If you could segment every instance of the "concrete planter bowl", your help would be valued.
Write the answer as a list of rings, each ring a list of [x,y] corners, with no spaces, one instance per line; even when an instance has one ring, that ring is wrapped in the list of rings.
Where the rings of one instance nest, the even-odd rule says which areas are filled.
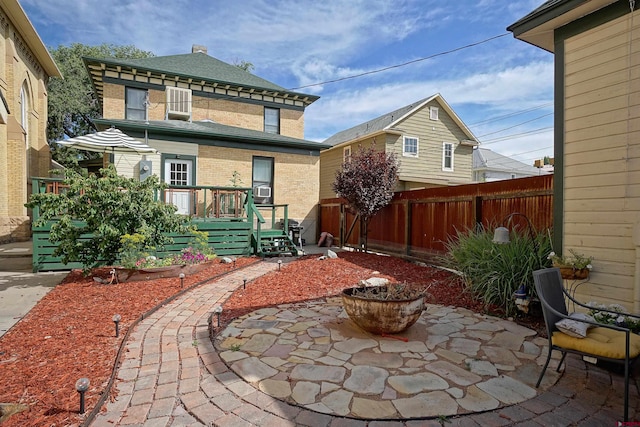
[[[421,294],[405,299],[384,299],[388,290],[386,285],[377,287],[355,287],[344,289],[341,295],[344,308],[350,319],[363,330],[379,335],[386,334],[395,334],[406,330],[418,320],[425,308],[425,296]]]

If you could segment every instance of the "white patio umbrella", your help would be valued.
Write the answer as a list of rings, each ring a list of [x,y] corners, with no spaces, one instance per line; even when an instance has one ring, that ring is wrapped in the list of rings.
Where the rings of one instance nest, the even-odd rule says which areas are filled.
[[[107,130],[81,136],[59,141],[57,143],[65,146],[88,151],[108,153],[125,153],[134,151],[138,153],[156,153],[157,150],[127,135],[118,129],[112,127]]]

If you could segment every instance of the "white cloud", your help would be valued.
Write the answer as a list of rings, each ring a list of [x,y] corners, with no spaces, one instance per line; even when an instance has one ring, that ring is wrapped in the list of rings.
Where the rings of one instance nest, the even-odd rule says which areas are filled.
[[[356,125],[433,94],[440,93],[459,115],[458,106],[470,104],[478,110],[471,120],[480,121],[488,109],[499,111],[511,111],[522,110],[541,103],[550,102],[553,84],[553,63],[533,63],[493,73],[477,73],[455,80],[431,80],[392,81],[386,84],[361,87],[350,87],[324,96],[306,111],[307,137],[315,140],[327,138],[337,131]]]
[[[206,45],[210,55],[231,63],[237,60],[249,61],[256,66],[254,73],[279,85],[290,88],[348,77],[443,52],[504,33],[505,28],[541,4],[544,0],[525,0],[514,2],[499,0],[465,0],[445,3],[434,0],[336,0],[329,2],[302,0],[246,0],[242,1],[178,0],[163,2],[148,0],[19,0],[47,46],[68,45],[72,43],[132,45],[159,55],[170,55],[190,52],[192,44]],[[516,40],[509,35],[485,44],[403,67],[327,85],[305,88],[298,91],[322,95],[321,99],[309,107],[305,116],[307,139],[322,140],[334,133],[435,93],[440,92],[465,122],[477,122],[488,116],[522,110],[551,100],[553,79],[552,55]],[[500,122],[483,125],[479,130],[489,132],[507,124]]]

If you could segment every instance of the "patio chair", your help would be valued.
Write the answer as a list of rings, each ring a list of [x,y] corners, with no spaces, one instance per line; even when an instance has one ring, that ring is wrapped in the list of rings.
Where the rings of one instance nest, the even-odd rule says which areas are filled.
[[[624,421],[628,421],[629,389],[629,379],[633,363],[640,357],[640,336],[633,333],[627,328],[614,325],[601,324],[583,317],[578,320],[568,315],[565,299],[573,302],[577,307],[592,308],[576,300],[565,291],[559,268],[548,268],[533,272],[534,284],[541,304],[549,342],[546,361],[536,384],[536,389],[540,384],[550,361],[552,350],[558,350],[563,354],[557,368],[558,373],[568,352],[624,365]],[[588,326],[583,328],[584,338],[577,337],[569,330],[570,335],[558,328],[557,323],[564,319],[569,319],[572,325],[575,320],[578,326]],[[639,319],[640,316],[628,315]],[[610,311],[598,309],[598,311]]]

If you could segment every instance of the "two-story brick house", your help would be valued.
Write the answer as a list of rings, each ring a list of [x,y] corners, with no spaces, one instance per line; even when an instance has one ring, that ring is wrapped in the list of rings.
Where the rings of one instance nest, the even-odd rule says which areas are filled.
[[[31,222],[25,205],[31,192],[31,176],[48,176],[51,158],[46,138],[47,110],[47,83],[50,76],[61,77],[59,70],[21,6],[16,0],[3,0],[0,4],[0,243],[30,240]]]
[[[326,145],[304,139],[304,110],[319,97],[288,90],[234,66],[208,56],[204,47],[194,46],[193,53],[132,60],[83,58],[103,110],[103,119],[94,120],[99,129],[105,129],[113,126],[157,149],[159,153],[143,157],[137,154],[116,155],[113,161],[119,173],[128,176],[143,176],[154,172],[170,185],[196,185],[253,187],[257,204],[289,204],[289,217],[300,222],[308,239],[315,240],[316,208],[319,192],[319,153]],[[173,201],[182,213],[190,214],[191,207],[179,193],[175,191]]]
[[[332,187],[336,172],[344,161],[361,146],[368,147],[375,143],[376,149],[395,154],[400,162],[398,191],[472,183],[472,157],[473,149],[478,143],[475,137],[440,94],[436,94],[400,108],[374,119],[337,133],[323,142],[333,148],[321,152],[320,199],[336,197]]]

